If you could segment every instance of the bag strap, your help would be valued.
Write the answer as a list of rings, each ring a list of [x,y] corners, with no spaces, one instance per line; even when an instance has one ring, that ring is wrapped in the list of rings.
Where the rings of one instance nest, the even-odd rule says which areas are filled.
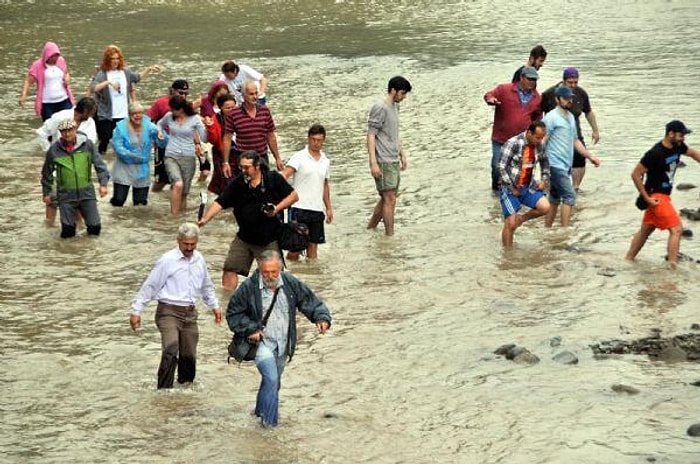
[[[275,291],[270,305],[266,313],[263,318],[262,323],[262,325],[264,328],[267,322],[268,321],[277,299],[279,291],[280,291],[281,287],[278,286]]]

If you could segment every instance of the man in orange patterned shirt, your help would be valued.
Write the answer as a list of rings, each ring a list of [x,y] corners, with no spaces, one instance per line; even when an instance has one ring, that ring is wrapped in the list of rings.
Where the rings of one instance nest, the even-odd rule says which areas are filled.
[[[515,230],[525,222],[543,215],[549,211],[550,205],[543,191],[549,183],[549,164],[542,143],[546,133],[546,127],[542,121],[535,121],[530,124],[527,130],[509,139],[503,146],[498,167],[500,182],[499,196],[504,219],[504,225],[502,231],[502,241],[505,248],[512,247]],[[536,181],[534,173],[536,163],[540,163],[540,181]],[[526,213],[522,214],[518,213],[523,204],[532,209]]]

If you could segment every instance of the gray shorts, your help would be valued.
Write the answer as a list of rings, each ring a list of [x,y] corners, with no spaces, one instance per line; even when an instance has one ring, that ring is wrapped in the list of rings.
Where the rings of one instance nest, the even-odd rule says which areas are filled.
[[[398,190],[400,183],[400,174],[401,164],[398,160],[397,162],[378,162],[382,174],[379,178],[375,178],[375,184],[378,192],[382,192],[394,190]]]
[[[234,272],[245,277],[249,274],[252,263],[254,259],[259,259],[262,252],[267,250],[280,251],[278,244],[274,241],[264,246],[251,245],[241,239],[237,235],[231,243],[229,249],[223,268],[224,272]]]
[[[172,185],[180,181],[183,185],[183,194],[188,194],[190,190],[192,181],[194,177],[196,168],[196,157],[178,156],[174,156],[166,153],[164,161],[166,172]]]

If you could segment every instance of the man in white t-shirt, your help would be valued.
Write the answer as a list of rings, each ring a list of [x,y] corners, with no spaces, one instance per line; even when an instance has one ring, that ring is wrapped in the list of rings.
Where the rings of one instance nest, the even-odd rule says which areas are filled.
[[[307,259],[316,259],[318,254],[318,244],[325,243],[324,221],[329,224],[333,221],[333,213],[331,204],[329,183],[330,173],[330,161],[322,151],[326,136],[325,128],[319,124],[315,124],[308,130],[308,145],[302,150],[294,154],[287,163],[282,173],[284,177],[288,179],[292,176],[291,185],[298,193],[299,199],[291,209],[291,218],[308,226],[309,232],[309,240],[306,252]],[[287,258],[293,260],[298,259],[299,253],[288,252]]]
[[[243,84],[248,80],[255,82],[258,88],[258,104],[266,104],[266,96],[267,80],[264,75],[251,67],[243,64],[239,65],[230,60],[223,64],[221,69],[222,73],[218,79],[225,82],[236,99],[237,104],[240,106],[243,102]]]
[[[91,97],[84,97],[78,101],[75,108],[63,110],[53,114],[50,118],[46,120],[42,126],[36,130],[39,145],[44,152],[49,148],[52,142],[57,140],[60,135],[58,130],[58,126],[61,121],[65,119],[74,119],[78,132],[84,133],[93,143],[97,143],[97,135],[95,122],[93,118],[95,114],[97,105],[95,100]]]

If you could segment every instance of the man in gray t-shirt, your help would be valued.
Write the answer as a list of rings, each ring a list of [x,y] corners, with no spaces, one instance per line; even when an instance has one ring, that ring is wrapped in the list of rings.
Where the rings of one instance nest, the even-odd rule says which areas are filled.
[[[380,221],[384,222],[386,236],[394,235],[394,218],[397,193],[400,181],[400,171],[406,170],[407,166],[406,154],[403,150],[399,136],[399,103],[405,98],[412,87],[408,80],[401,76],[396,76],[389,80],[387,93],[385,98],[375,103],[370,110],[368,119],[367,142],[369,156],[370,172],[374,179],[380,198],[375,207],[367,227],[369,229],[375,229]]]

